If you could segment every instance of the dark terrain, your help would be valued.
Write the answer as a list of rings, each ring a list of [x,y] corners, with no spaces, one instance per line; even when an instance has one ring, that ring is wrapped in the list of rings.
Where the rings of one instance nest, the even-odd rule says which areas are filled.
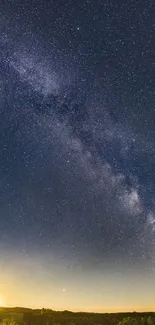
[[[76,312],[78,313],[67,311],[55,311],[47,309],[33,309],[16,307],[14,308],[0,308],[0,320],[2,324],[7,324],[7,325],[11,324],[38,325],[98,325],[115,325],[119,324],[130,325],[134,324],[137,325],[151,325],[155,324],[155,313],[151,312],[139,313],[135,312],[131,313],[132,312],[120,313],[94,313]]]

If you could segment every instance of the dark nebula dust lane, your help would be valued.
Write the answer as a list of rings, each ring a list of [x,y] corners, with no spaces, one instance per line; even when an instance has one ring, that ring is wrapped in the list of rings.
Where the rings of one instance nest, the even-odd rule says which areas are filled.
[[[14,282],[19,284],[22,274],[28,277],[29,272],[41,268],[38,279],[47,272],[47,283],[42,283],[43,299],[38,300],[38,306],[47,299],[43,288],[51,281],[50,269],[55,279],[54,290],[56,296],[63,288],[68,300],[67,307],[62,297],[60,308],[70,308],[71,293],[66,290],[66,284],[72,290],[75,284],[78,293],[78,282],[82,283],[87,271],[88,281],[85,287],[85,300],[88,296],[88,286],[93,290],[93,283],[105,283],[104,273],[108,276],[107,283],[113,283],[113,291],[119,274],[124,276],[123,284],[131,278],[131,287],[134,293],[134,276],[140,275],[140,281],[148,281],[148,273],[152,282],[154,272],[155,254],[155,181],[154,175],[155,163],[154,111],[155,46],[154,44],[155,28],[154,20],[155,8],[153,1],[146,3],[131,1],[107,2],[95,1],[48,1],[44,2],[40,1],[9,1],[3,4],[0,17],[0,155],[0,250],[2,257],[2,277],[6,286],[15,273],[20,259],[23,265]],[[93,310],[102,308],[102,294],[96,295],[89,305]],[[132,295],[128,287],[129,297],[125,304],[130,309],[130,299]],[[76,299],[71,308],[81,308]],[[22,304],[27,304],[27,296],[22,296]],[[10,305],[12,300],[6,293],[6,300]],[[8,270],[5,275],[3,264]],[[59,310],[59,304],[55,301],[55,305]],[[35,281],[34,292],[38,286]],[[18,305],[21,298],[16,298]],[[150,295],[149,306],[152,304]],[[68,284],[61,283],[62,279]],[[60,275],[63,269],[64,276]],[[13,262],[11,256],[15,256]]]

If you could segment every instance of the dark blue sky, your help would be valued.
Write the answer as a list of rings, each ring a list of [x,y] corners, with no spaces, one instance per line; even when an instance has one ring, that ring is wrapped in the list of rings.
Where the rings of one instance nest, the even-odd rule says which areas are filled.
[[[0,232],[0,247],[4,255],[11,250],[23,258],[42,255],[48,264],[46,258],[50,254],[72,269],[77,266],[84,270],[101,272],[106,264],[110,274],[121,265],[122,273],[136,265],[135,273],[149,268],[154,273],[155,216],[154,211],[155,189],[155,123],[154,118],[155,88],[155,5],[153,1],[45,1],[24,1],[3,2],[0,18],[0,86],[1,92],[0,127],[1,131],[0,144],[0,213],[1,217]]]

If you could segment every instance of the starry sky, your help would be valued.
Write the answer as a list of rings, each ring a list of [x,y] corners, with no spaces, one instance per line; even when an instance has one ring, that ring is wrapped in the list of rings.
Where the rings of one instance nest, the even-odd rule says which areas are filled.
[[[9,0],[2,2],[0,17],[0,206],[0,304],[10,306],[44,307],[59,310],[63,309],[102,312],[145,310],[155,310],[155,119],[155,1],[129,0],[58,0]]]

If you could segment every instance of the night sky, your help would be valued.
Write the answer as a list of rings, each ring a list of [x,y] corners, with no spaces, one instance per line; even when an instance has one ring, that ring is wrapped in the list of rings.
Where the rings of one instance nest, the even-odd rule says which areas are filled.
[[[46,307],[58,310],[111,311],[155,310],[155,120],[155,2],[151,0],[45,0],[9,0],[1,2],[0,23],[0,263],[0,304],[10,306]]]

